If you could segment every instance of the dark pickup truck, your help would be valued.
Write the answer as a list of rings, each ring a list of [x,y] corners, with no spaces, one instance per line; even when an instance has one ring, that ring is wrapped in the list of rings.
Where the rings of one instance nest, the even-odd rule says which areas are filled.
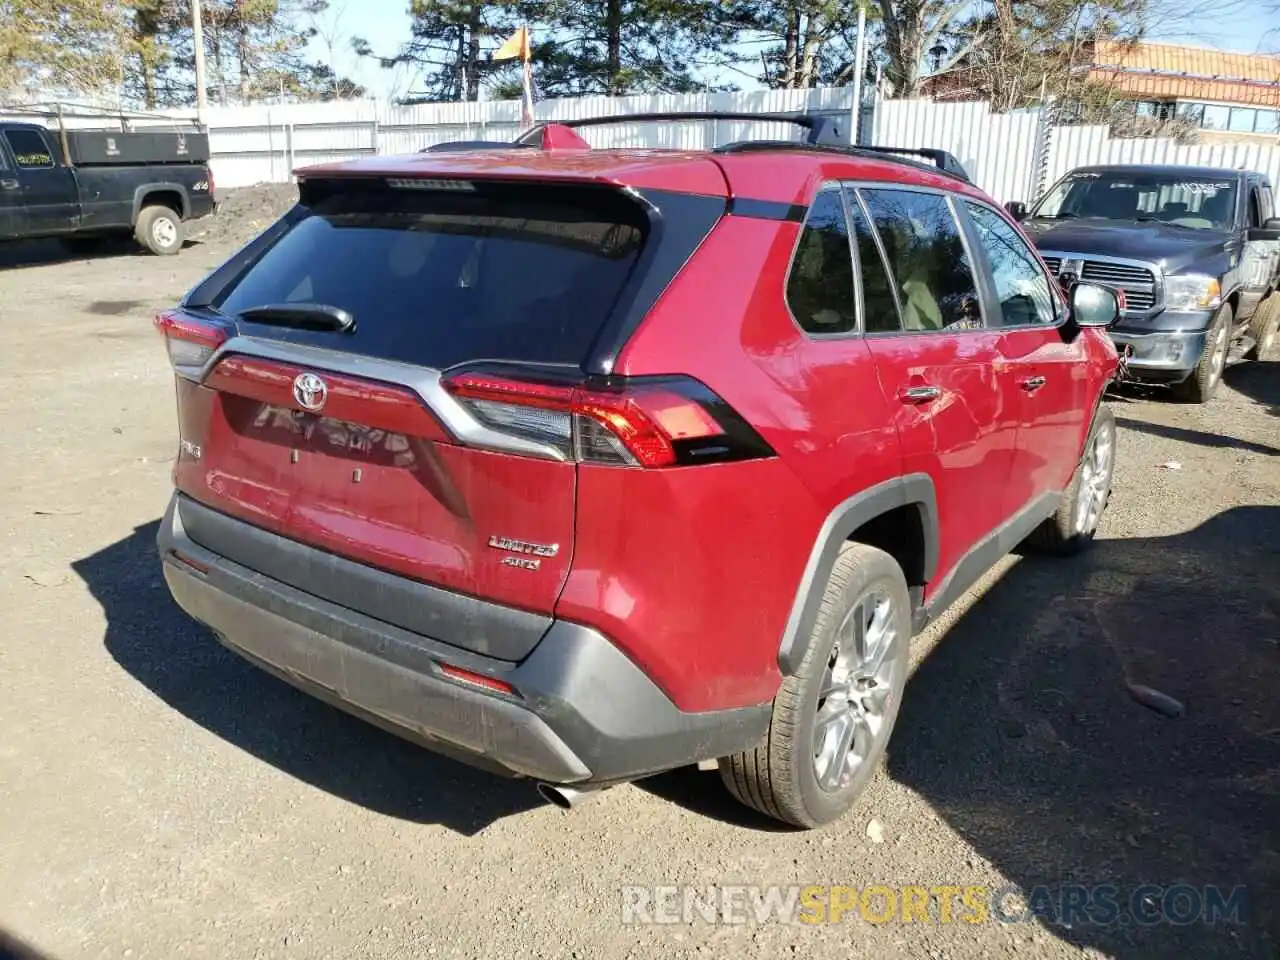
[[[1280,315],[1280,229],[1272,186],[1263,174],[1237,170],[1167,166],[1096,166],[1074,169],[1055,184],[1029,211],[1016,202],[1006,205],[1020,219],[1064,289],[1078,280],[1106,284],[1124,291],[1126,307],[1119,322],[1109,332],[1124,360],[1125,377],[1141,381],[1168,384],[1187,401],[1203,402],[1213,397],[1228,363],[1265,356],[1276,345]]]
[[[205,133],[126,131],[51,130],[37,124],[0,122],[0,241],[57,238],[74,247],[88,247],[104,236],[131,233],[145,248],[157,254],[175,254],[182,248],[189,222],[215,212],[213,179],[208,163],[208,142]]]

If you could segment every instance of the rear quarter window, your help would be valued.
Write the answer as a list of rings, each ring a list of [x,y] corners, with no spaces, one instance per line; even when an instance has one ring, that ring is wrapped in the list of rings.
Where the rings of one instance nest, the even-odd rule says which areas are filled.
[[[309,203],[302,217],[213,306],[231,317],[257,305],[310,303],[337,306],[356,317],[354,335],[243,324],[244,332],[277,337],[440,368],[479,359],[572,364],[580,362],[611,311],[644,246],[648,220],[639,206],[615,190],[527,185],[492,185],[469,190],[397,189],[371,185],[334,188]]]

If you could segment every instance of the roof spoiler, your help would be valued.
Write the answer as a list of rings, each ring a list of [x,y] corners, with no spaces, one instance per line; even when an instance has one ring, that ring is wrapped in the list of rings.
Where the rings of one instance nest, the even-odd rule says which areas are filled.
[[[955,156],[942,149],[851,145],[849,131],[842,119],[803,112],[677,111],[607,115],[541,123],[510,142],[482,141],[462,141],[434,145],[420,152],[447,152],[455,150],[529,148],[553,149],[558,148],[589,149],[589,144],[573,132],[578,128],[636,122],[675,122],[698,121],[776,122],[793,124],[807,131],[803,141],[738,141],[716,148],[714,152],[727,153],[760,150],[821,150],[853,156],[876,157],[923,167],[924,163],[908,158],[918,157],[928,161],[942,173],[967,182],[973,181]]]

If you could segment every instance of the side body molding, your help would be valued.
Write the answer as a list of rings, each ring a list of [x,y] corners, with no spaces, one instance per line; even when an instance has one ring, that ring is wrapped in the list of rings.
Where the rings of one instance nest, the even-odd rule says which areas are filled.
[[[924,543],[924,581],[931,580],[936,571],[939,551],[939,529],[936,497],[932,480],[926,474],[918,473],[889,480],[861,492],[838,505],[827,518],[819,532],[802,576],[794,603],[783,634],[778,657],[779,666],[784,675],[794,675],[804,657],[807,642],[815,621],[825,587],[841,547],[859,527],[881,515],[912,504],[919,509]]]

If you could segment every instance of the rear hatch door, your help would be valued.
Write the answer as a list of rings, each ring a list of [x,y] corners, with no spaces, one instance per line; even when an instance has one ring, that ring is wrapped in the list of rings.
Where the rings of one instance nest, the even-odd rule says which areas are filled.
[[[440,386],[441,370],[499,365],[535,369],[547,378],[581,379],[581,363],[639,261],[651,225],[643,205],[616,188],[594,185],[336,179],[307,187],[294,223],[245,270],[206,302],[189,301],[186,310],[234,325],[234,338],[195,383],[178,382],[183,448],[175,475],[179,489],[204,506],[345,560],[549,618],[568,571],[573,549],[576,469],[570,458],[536,443],[538,424],[525,425],[525,441],[489,433]],[[237,548],[207,525],[204,536],[253,568],[323,594],[334,576],[314,577],[285,550]],[[422,630],[386,604],[386,592],[372,589],[342,600],[373,615]],[[453,642],[516,660],[537,642],[476,641],[461,630]]]

